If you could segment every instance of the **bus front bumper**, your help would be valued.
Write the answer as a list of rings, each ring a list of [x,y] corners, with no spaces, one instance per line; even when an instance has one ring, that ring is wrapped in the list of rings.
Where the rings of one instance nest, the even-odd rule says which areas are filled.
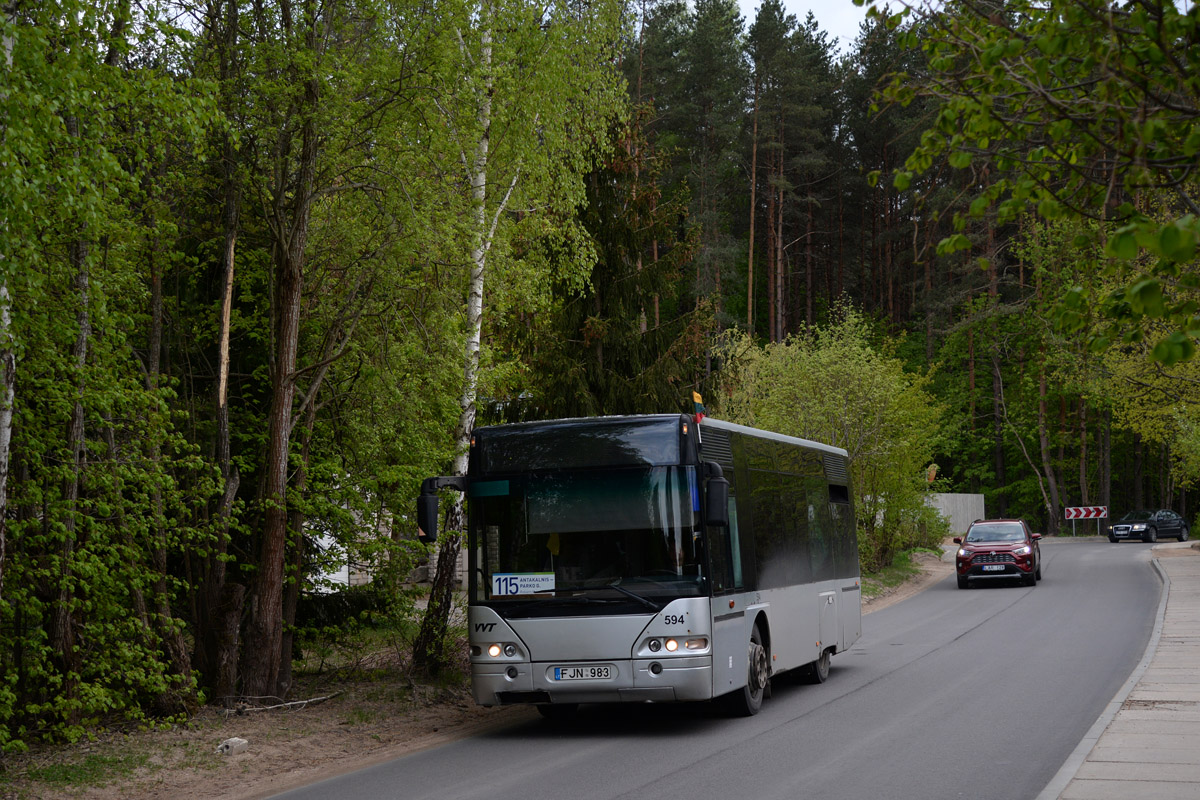
[[[682,656],[672,658],[594,661],[583,663],[546,662],[494,664],[476,663],[471,664],[473,695],[478,705],[489,706],[528,703],[583,703],[695,701],[711,699],[713,678],[711,656]],[[607,668],[607,677],[590,677],[605,672],[599,668]],[[573,677],[581,671],[589,677]]]

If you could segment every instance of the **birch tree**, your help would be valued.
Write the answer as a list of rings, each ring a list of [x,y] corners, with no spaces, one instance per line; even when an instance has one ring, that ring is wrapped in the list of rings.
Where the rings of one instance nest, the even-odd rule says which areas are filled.
[[[570,248],[582,255],[567,263],[549,264],[516,257],[511,246],[515,238],[536,236],[549,218],[567,225],[555,235],[560,241],[585,238],[569,213],[583,200],[584,177],[605,142],[607,126],[624,106],[623,86],[614,59],[623,5],[612,0],[586,5],[567,2],[533,3],[522,0],[485,0],[440,6],[446,25],[437,33],[445,42],[449,55],[430,113],[444,125],[444,133],[430,130],[447,181],[448,204],[463,211],[464,270],[463,373],[452,473],[465,473],[470,436],[475,423],[484,353],[485,291],[497,295],[490,305],[502,310],[519,295],[522,303],[535,303],[547,290],[547,269],[583,275],[590,264],[586,248]],[[458,558],[463,514],[460,496],[449,512],[427,611],[413,649],[417,666],[436,673],[443,659],[443,646]]]
[[[11,263],[8,247],[8,208],[0,208],[0,597],[3,597],[3,586],[6,533],[4,520],[7,506],[7,488],[12,427],[16,360],[12,338],[11,299],[7,274]],[[0,84],[0,178],[6,186],[10,158],[7,145],[9,77],[12,67],[12,11],[7,5],[0,20],[3,29],[0,33],[0,56],[3,60],[4,77]]]

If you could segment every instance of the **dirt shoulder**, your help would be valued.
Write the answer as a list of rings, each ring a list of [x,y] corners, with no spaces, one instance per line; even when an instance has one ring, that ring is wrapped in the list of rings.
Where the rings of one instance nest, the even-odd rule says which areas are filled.
[[[0,800],[64,800],[68,798],[103,800],[136,797],[146,800],[172,800],[182,797],[246,800],[261,798],[492,729],[535,719],[538,713],[531,707],[482,708],[475,705],[466,686],[441,688],[419,687],[399,679],[338,687],[331,698],[301,707],[235,713],[206,708],[187,725],[167,730],[107,735],[96,742],[24,755],[7,755],[0,763]],[[900,602],[948,575],[953,566],[927,553],[914,557],[921,571],[906,582],[864,602],[864,613],[870,613]],[[232,755],[217,755],[216,748],[231,736],[247,740],[246,751]],[[334,692],[314,686],[312,697],[326,696]]]
[[[921,551],[912,554],[911,558],[914,564],[919,568],[919,572],[898,586],[886,589],[880,595],[863,600],[863,613],[871,613],[902,601],[950,575],[954,568],[950,561],[939,559],[935,553]]]

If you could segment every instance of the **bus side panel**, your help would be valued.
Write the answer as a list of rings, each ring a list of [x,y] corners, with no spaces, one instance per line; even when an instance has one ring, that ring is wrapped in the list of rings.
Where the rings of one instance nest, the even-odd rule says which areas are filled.
[[[853,586],[849,585],[842,588],[840,600],[840,616],[841,638],[838,651],[844,651],[854,644],[861,636],[862,621],[861,598],[861,588],[857,579]]]
[[[771,667],[774,674],[793,669],[814,660],[819,654],[817,643],[820,637],[819,607],[815,598],[818,593],[818,586],[810,583],[801,585],[763,591],[762,596],[770,605],[769,623],[771,631]]]
[[[744,687],[748,676],[748,652],[753,618],[744,610],[736,610],[721,614],[715,612],[720,611],[716,604],[719,600],[714,598],[714,610],[712,636],[713,658],[713,697],[719,696]]]
[[[842,629],[839,611],[839,593],[831,590],[820,592],[817,597],[819,621],[819,647],[822,651],[832,646],[840,648],[840,644]]]

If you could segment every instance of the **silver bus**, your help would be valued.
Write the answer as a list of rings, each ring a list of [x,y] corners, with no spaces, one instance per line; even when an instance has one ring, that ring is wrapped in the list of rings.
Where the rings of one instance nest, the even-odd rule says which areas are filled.
[[[547,718],[572,715],[580,703],[719,701],[735,714],[750,715],[758,712],[774,675],[798,669],[809,682],[822,683],[829,674],[830,656],[846,650],[861,634],[861,591],[856,531],[845,450],[725,422],[676,414],[562,420],[483,427],[474,432],[466,476],[426,478],[418,504],[418,523],[427,536],[437,531],[437,490],[451,486],[467,494],[468,625],[473,696],[480,705],[535,704]]]

